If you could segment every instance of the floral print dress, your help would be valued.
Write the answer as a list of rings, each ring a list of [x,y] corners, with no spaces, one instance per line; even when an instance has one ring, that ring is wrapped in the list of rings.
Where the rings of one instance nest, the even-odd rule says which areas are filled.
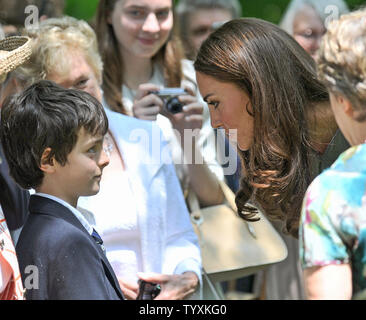
[[[349,263],[352,269],[353,289],[353,295],[366,289],[366,143],[350,148],[341,154],[331,167],[318,176],[309,187],[304,199],[299,232],[300,252],[300,259],[303,268],[328,265]]]

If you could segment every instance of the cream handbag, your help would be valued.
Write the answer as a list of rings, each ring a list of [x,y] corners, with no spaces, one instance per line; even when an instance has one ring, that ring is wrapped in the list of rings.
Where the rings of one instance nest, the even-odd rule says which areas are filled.
[[[195,231],[199,239],[201,249],[203,268],[209,277],[213,282],[237,279],[254,273],[270,265],[284,260],[287,256],[287,248],[283,240],[264,215],[259,211],[260,220],[255,222],[247,222],[238,216],[235,201],[235,195],[225,183],[221,181],[221,187],[227,201],[223,204],[200,209],[197,197],[191,191],[188,195],[188,201],[191,211],[191,220]]]

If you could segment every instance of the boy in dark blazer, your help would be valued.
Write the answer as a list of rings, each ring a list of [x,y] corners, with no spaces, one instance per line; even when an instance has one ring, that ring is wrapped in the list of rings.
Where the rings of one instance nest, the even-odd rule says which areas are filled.
[[[12,177],[23,188],[37,190],[31,197],[29,207],[30,214],[21,233],[16,248],[23,282],[26,289],[26,299],[124,299],[115,275],[104,253],[100,237],[76,208],[79,196],[90,196],[98,192],[103,169],[110,161],[104,150],[103,140],[108,128],[108,120],[100,103],[88,93],[76,90],[66,90],[49,81],[40,81],[19,94],[6,101],[1,111],[1,124],[2,128],[1,139]]]

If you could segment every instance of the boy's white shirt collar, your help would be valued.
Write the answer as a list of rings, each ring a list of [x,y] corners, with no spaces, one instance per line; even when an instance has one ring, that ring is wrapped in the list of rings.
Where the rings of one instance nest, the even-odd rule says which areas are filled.
[[[93,228],[88,222],[85,218],[82,213],[65,201],[59,198],[48,194],[42,193],[34,193],[34,195],[41,196],[47,198],[48,198],[57,202],[69,209],[76,217],[87,231],[91,236],[93,232]]]

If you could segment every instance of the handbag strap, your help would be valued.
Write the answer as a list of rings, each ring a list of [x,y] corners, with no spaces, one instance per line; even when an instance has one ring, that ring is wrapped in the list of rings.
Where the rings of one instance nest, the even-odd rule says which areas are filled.
[[[202,268],[202,271],[204,279],[206,279],[207,284],[208,284],[210,289],[214,296],[216,300],[223,300],[223,296],[222,298],[216,289],[209,276],[206,272],[204,268]]]
[[[235,195],[234,193],[225,182],[221,181],[220,182],[220,186],[225,197],[227,203],[236,213],[237,209],[237,208],[235,200]]]
[[[219,181],[219,184],[222,191],[224,195],[225,201],[232,209],[232,210],[236,211],[237,207],[235,201],[235,196],[234,194],[224,181]],[[198,212],[201,209],[199,203],[197,196],[191,189],[188,194],[187,199],[190,209],[191,212],[196,211]]]

